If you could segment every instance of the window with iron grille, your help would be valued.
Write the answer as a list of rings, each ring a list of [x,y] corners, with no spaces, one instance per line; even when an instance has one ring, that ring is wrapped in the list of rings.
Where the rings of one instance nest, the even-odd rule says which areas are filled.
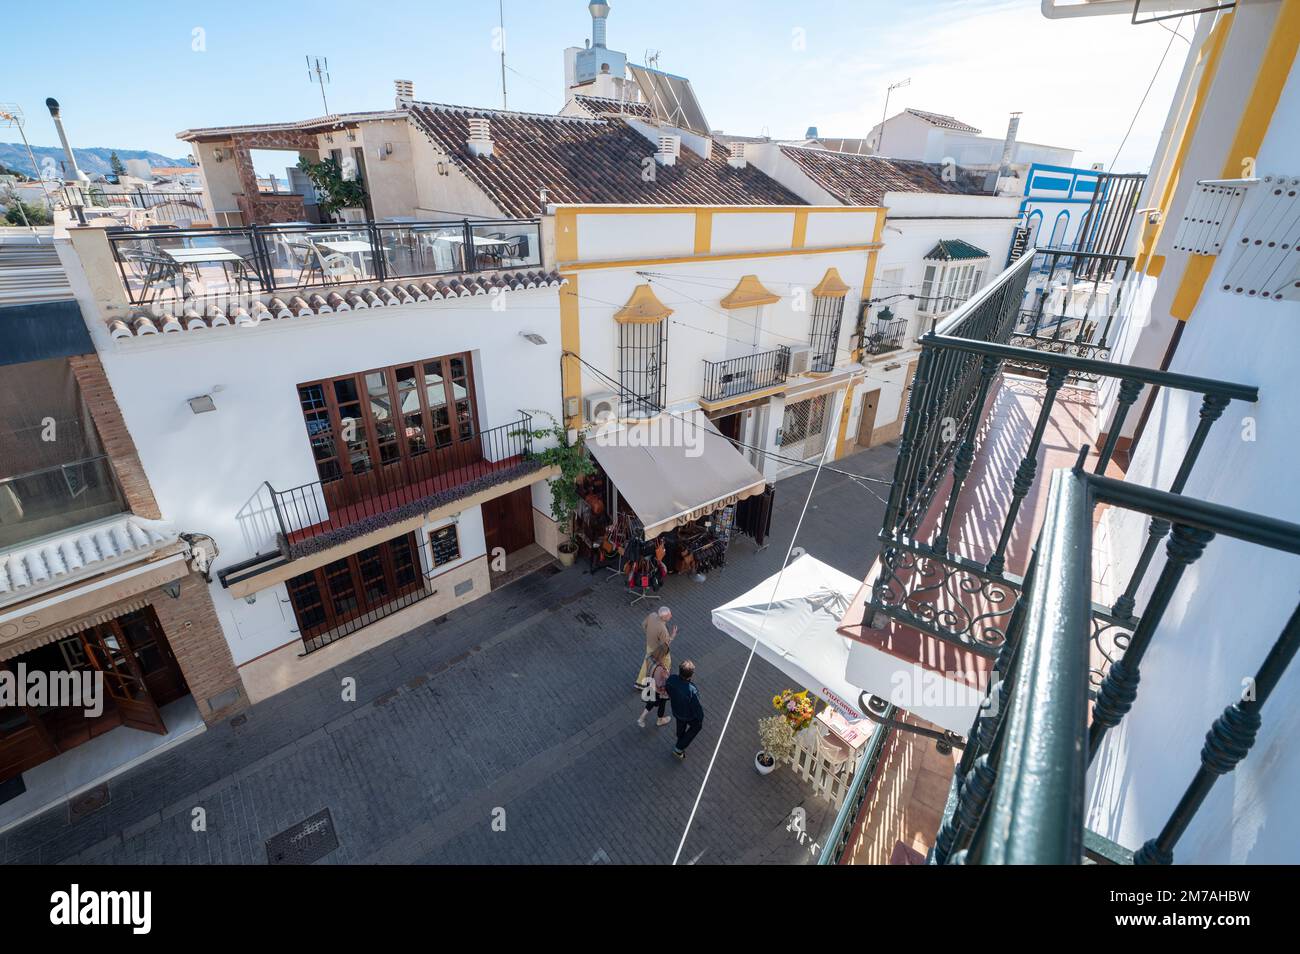
[[[786,456],[805,460],[811,457],[820,455],[825,445],[828,395],[822,394],[805,400],[790,403],[785,406],[782,424],[779,434],[779,443]]]
[[[834,368],[838,347],[845,297],[814,296],[814,301],[810,333],[811,358],[810,370],[820,372],[830,371]]]
[[[650,417],[660,413],[666,401],[666,365],[667,321],[661,320],[650,322],[625,322],[619,324],[620,411],[621,417]]]

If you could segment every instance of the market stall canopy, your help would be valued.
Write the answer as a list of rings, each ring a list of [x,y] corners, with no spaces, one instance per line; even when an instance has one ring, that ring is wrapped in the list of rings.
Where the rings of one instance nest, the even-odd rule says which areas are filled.
[[[616,488],[642,522],[646,540],[765,490],[766,479],[710,424],[701,412],[680,414],[662,414],[654,418],[603,431],[587,439],[587,446]]]
[[[862,583],[806,554],[789,563],[783,574],[774,575],[732,601],[713,610],[713,624],[748,647],[757,640],[756,653],[833,707],[852,724],[867,718],[858,706],[861,689],[846,680],[845,674],[853,642],[837,632],[838,621]]]

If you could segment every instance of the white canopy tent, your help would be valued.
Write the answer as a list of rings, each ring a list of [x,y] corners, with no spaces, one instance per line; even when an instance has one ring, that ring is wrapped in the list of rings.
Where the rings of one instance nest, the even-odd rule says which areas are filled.
[[[966,737],[978,712],[980,695],[965,684],[847,637],[837,630],[841,619],[862,583],[807,554],[791,562],[783,574],[774,575],[730,602],[712,610],[713,625],[749,647],[757,640],[756,653],[824,700],[852,724],[866,718],[858,703],[862,691],[885,699],[938,726]]]

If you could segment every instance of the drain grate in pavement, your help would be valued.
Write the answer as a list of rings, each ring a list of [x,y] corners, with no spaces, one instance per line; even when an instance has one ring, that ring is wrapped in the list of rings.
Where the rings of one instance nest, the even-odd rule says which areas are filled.
[[[592,613],[587,611],[583,611],[576,614],[576,618],[585,625],[589,627],[595,627],[599,625],[599,619]]]
[[[75,822],[101,808],[110,801],[110,795],[108,783],[102,783],[79,796],[69,802],[69,822]]]
[[[330,811],[326,808],[266,841],[268,865],[301,865],[310,864],[326,856],[339,846]]]

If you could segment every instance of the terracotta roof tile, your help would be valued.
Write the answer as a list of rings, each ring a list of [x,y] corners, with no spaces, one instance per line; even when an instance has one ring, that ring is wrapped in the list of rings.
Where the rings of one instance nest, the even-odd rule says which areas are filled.
[[[546,188],[549,202],[581,204],[646,204],[805,205],[804,201],[751,165],[739,170],[728,165],[729,152],[723,144],[715,141],[711,158],[705,160],[683,145],[675,166],[656,166],[654,182],[643,181],[643,161],[654,153],[654,146],[624,120],[616,117],[593,119],[468,108],[416,102],[409,113],[438,149],[451,156],[469,179],[481,188],[507,216],[532,217],[540,213],[540,191]],[[474,157],[467,148],[470,117],[490,118],[493,156]]]
[[[950,182],[943,177],[943,166],[916,161],[833,152],[829,150],[783,145],[781,152],[794,162],[816,183],[846,204],[880,205],[886,192],[901,192],[980,195],[989,194],[984,187],[984,176],[978,173],[960,172],[956,180]]]
[[[949,115],[936,113],[907,107],[906,112],[937,127],[975,134],[981,133],[980,129],[960,121]]]

